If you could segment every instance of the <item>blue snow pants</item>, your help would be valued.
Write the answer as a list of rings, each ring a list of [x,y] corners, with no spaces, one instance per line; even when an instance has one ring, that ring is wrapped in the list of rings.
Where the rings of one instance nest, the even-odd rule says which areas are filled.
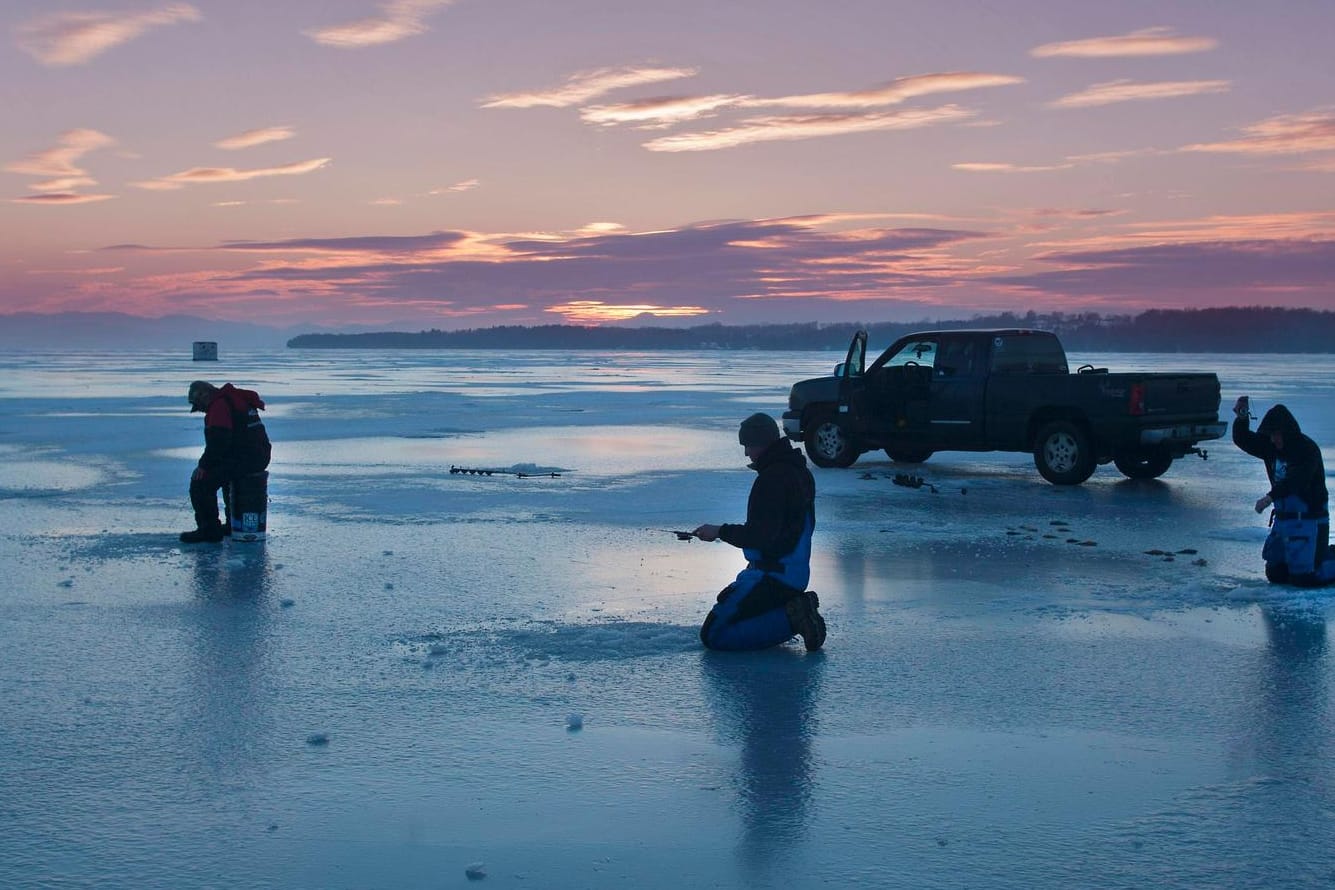
[[[1287,583],[1303,586],[1320,586],[1335,582],[1335,558],[1329,557],[1329,516],[1326,512],[1312,513],[1301,498],[1286,495],[1274,504],[1271,530],[1263,547],[1262,555],[1267,579],[1275,583]]]
[[[758,569],[748,568],[740,573],[735,581],[721,592],[700,630],[701,641],[710,649],[739,651],[764,649],[783,643],[794,635],[785,605],[789,598],[801,594],[802,590],[788,586],[774,575],[765,573]]]

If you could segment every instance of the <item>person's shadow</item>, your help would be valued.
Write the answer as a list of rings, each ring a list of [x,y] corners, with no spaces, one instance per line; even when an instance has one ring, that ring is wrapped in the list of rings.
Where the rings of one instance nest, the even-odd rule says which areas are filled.
[[[764,879],[771,870],[781,869],[790,852],[803,841],[812,806],[813,770],[812,742],[818,727],[816,709],[825,657],[821,654],[805,655],[789,646],[753,653],[704,652],[702,663],[712,712],[723,742],[740,744],[739,770],[733,784],[741,822],[738,855],[745,874]]]

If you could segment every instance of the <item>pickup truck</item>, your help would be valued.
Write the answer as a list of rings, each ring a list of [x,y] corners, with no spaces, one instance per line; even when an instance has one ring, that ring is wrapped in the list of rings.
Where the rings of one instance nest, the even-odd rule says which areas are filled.
[[[1113,373],[1086,365],[1071,374],[1063,347],[1052,332],[1018,329],[926,331],[901,337],[866,367],[867,334],[857,330],[845,358],[830,375],[793,384],[782,425],[787,438],[804,443],[808,457],[819,467],[849,467],[862,453],[882,448],[892,461],[920,464],[937,451],[1002,451],[1031,453],[1039,474],[1055,485],[1077,485],[1088,479],[1098,465],[1111,461],[1127,478],[1148,479],[1160,477],[1176,459],[1192,453],[1206,457],[1196,444],[1222,436],[1228,426],[1219,420],[1220,386],[1216,373]]]

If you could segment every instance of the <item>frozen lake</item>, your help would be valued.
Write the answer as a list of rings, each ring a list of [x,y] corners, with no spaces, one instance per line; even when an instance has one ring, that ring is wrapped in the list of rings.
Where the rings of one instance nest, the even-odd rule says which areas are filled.
[[[761,654],[706,653],[696,632],[716,593],[742,566],[741,552],[722,544],[682,543],[663,530],[742,519],[751,478],[734,431],[749,412],[781,413],[792,381],[828,372],[840,354],[706,352],[658,353],[289,351],[227,355],[218,363],[192,363],[185,354],[0,354],[0,640],[0,887],[432,888],[477,886],[542,888],[1069,887],[1314,887],[1335,885],[1335,664],[1327,638],[1331,592],[1268,586],[1258,557],[1267,527],[1251,506],[1267,488],[1263,467],[1222,439],[1154,481],[1127,481],[1108,464],[1075,489],[1047,485],[1024,454],[940,454],[916,469],[937,491],[893,485],[903,467],[870,453],[849,470],[819,470],[813,579],[831,630],[825,650],[808,655],[797,642]],[[175,537],[192,524],[185,488],[203,438],[184,391],[196,376],[260,390],[274,444],[267,543],[185,546]],[[1284,401],[1335,468],[1335,356],[1072,355],[1111,370],[1213,370],[1221,376],[1226,410],[1245,392],[1257,413]],[[450,466],[505,470],[489,476],[449,473]]]

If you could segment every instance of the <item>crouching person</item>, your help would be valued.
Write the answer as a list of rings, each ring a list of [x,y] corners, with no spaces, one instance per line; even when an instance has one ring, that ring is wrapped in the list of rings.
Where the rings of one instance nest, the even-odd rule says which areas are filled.
[[[1271,508],[1271,530],[1262,551],[1267,579],[1273,583],[1288,583],[1303,586],[1317,586],[1335,582],[1335,560],[1329,556],[1328,494],[1320,448],[1311,438],[1303,434],[1296,419],[1284,405],[1275,405],[1265,414],[1255,432],[1250,431],[1249,397],[1243,396],[1234,405],[1233,442],[1245,452],[1263,460],[1271,488],[1254,505],[1259,514]]]
[[[191,477],[189,495],[197,528],[180,534],[183,543],[214,543],[231,534],[230,482],[238,477],[265,470],[270,462],[271,444],[259,413],[266,406],[255,391],[237,388],[228,382],[219,389],[206,381],[195,381],[190,384],[187,395],[192,412],[203,412],[205,448]],[[220,521],[218,515],[218,490],[223,492],[226,522]]]
[[[816,593],[805,589],[810,577],[811,540],[815,525],[815,483],[802,454],[781,437],[776,423],[771,416],[757,412],[740,425],[739,442],[757,475],[750,492],[745,524],[701,525],[693,532],[703,541],[721,540],[741,549],[748,560],[746,568],[720,594],[700,630],[702,642],[709,648],[727,650],[757,650],[780,644],[800,634],[808,651],[818,650],[824,643],[826,630]]]

